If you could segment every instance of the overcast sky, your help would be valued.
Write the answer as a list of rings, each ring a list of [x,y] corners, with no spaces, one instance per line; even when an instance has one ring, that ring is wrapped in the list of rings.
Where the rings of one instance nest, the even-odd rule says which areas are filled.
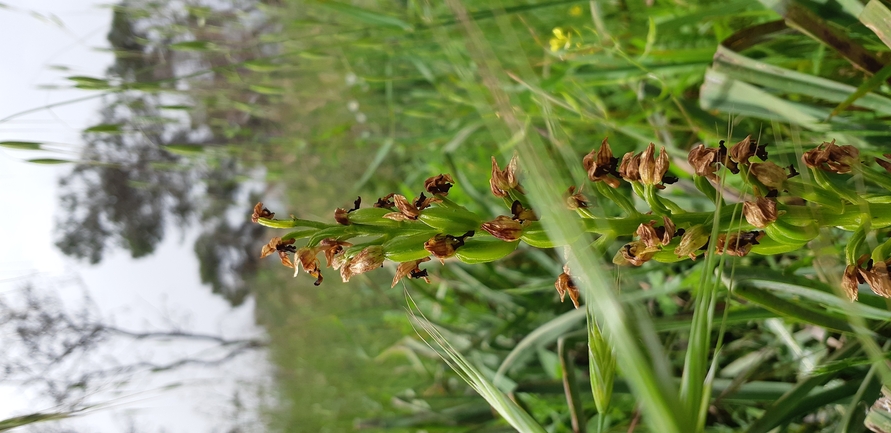
[[[101,265],[93,267],[64,258],[53,247],[53,223],[57,205],[57,180],[70,166],[40,166],[23,160],[46,155],[0,148],[0,238],[0,296],[13,297],[28,280],[46,289],[58,289],[64,299],[80,299],[85,289],[106,317],[112,317],[119,326],[154,330],[165,327],[168,319],[195,331],[235,336],[257,335],[260,331],[253,325],[253,302],[232,311],[225,301],[200,284],[192,245],[195,235],[188,232],[183,239],[173,229],[152,257],[134,261],[124,251],[109,255]],[[4,66],[0,70],[0,120],[27,110],[93,95],[76,89],[39,89],[44,85],[70,87],[64,77],[74,75],[102,76],[113,57],[103,50],[111,20],[111,9],[91,0],[0,0],[0,53]],[[96,411],[76,421],[88,431],[120,432],[134,419],[143,431],[197,432],[218,428],[221,407],[241,380],[254,383],[268,376],[262,354],[245,358],[219,371],[189,372],[188,377],[168,378],[196,385],[172,392],[157,391],[158,380],[143,381],[124,391],[133,397],[112,401],[113,407]],[[0,141],[33,141],[58,144],[76,150],[82,129],[98,122],[98,100],[93,100],[41,110],[0,122]],[[13,386],[0,384],[0,419],[50,408]],[[189,355],[190,347],[176,346],[170,349]],[[76,157],[62,154],[55,157]]]

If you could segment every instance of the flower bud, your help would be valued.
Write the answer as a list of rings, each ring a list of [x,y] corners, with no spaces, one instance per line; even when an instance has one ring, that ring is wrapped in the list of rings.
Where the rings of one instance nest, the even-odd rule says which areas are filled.
[[[641,179],[639,171],[641,162],[641,154],[634,154],[634,152],[628,152],[623,157],[618,170],[619,175],[628,182],[635,182]]]
[[[335,220],[338,224],[345,225],[351,225],[348,217],[348,210],[341,208],[336,208],[334,215]]]
[[[764,228],[773,222],[777,220],[778,214],[775,200],[760,197],[754,202],[748,201],[743,203],[743,215],[748,223],[758,228]]]
[[[660,181],[662,176],[657,174],[657,166],[654,154],[655,154],[655,145],[651,142],[642,154],[640,159],[639,172],[641,183],[647,185],[654,185]]]
[[[679,246],[673,251],[679,257],[688,256],[694,261],[696,257],[696,252],[708,243],[710,235],[704,225],[696,225],[685,231],[684,235],[682,237]]]
[[[498,216],[495,220],[483,223],[481,228],[495,237],[504,241],[511,242],[519,240],[524,228],[521,223],[506,216]]]

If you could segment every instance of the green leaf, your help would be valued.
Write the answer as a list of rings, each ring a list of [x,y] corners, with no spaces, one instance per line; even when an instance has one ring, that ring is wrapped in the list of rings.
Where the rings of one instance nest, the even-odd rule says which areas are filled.
[[[162,147],[169,152],[176,154],[185,155],[192,155],[200,153],[204,151],[204,147],[200,145],[186,144],[169,144]]]
[[[4,147],[13,149],[30,150],[41,150],[43,144],[35,142],[17,141],[4,141],[0,143],[0,147]]]
[[[75,83],[76,88],[96,90],[101,89],[107,89],[111,87],[111,86],[107,80],[92,77],[82,76],[71,76],[66,78]]]
[[[168,45],[168,48],[175,51],[211,51],[216,49],[216,45],[208,41],[197,41],[187,41],[175,43]]]
[[[85,129],[84,132],[91,133],[120,133],[122,124],[100,124]]]
[[[51,158],[39,158],[35,159],[30,159],[26,161],[28,162],[38,164],[46,165],[63,164],[68,163],[72,163],[75,161],[66,160]]]
[[[397,27],[406,31],[413,31],[412,26],[400,19],[361,8],[346,4],[333,1],[323,1],[318,4],[325,8],[329,9],[366,24],[377,26],[384,26]]]
[[[274,63],[268,60],[262,59],[257,59],[243,62],[242,66],[247,69],[256,72],[272,72],[281,69],[282,65]]]
[[[250,85],[249,89],[257,93],[268,95],[280,95],[285,93],[285,88],[278,86],[256,85]]]

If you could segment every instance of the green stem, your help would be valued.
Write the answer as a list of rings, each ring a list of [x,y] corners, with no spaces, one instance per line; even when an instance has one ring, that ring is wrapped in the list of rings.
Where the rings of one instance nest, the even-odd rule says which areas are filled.
[[[272,228],[283,228],[308,227],[322,229],[332,227],[333,225],[315,221],[294,218],[287,220],[279,220],[275,219],[259,218],[258,221],[261,225]]]

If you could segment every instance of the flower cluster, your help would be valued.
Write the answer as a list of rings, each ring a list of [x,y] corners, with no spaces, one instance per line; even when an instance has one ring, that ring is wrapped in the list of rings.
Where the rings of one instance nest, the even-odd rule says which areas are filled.
[[[590,221],[585,229],[606,240],[624,237],[629,240],[614,251],[613,264],[641,266],[650,261],[671,262],[699,257],[708,251],[742,258],[752,253],[766,255],[796,251],[820,234],[820,228],[837,227],[857,232],[861,241],[847,243],[848,263],[841,286],[850,299],[856,300],[860,284],[867,284],[879,296],[891,297],[891,281],[888,270],[891,259],[878,260],[891,243],[858,258],[865,232],[891,226],[891,205],[886,200],[841,189],[844,180],[832,176],[857,176],[890,190],[891,182],[866,166],[856,148],[828,142],[804,153],[802,160],[818,187],[800,179],[793,164],[784,168],[768,160],[768,150],[749,136],[727,148],[722,140],[716,148],[700,144],[691,149],[687,157],[694,186],[721,205],[727,176],[738,176],[745,188],[734,195],[744,197],[741,207],[742,218],[732,218],[739,207],[725,205],[717,212],[688,212],[659,192],[680,179],[671,174],[671,158],[664,147],[657,152],[652,142],[641,153],[627,152],[620,159],[614,156],[607,139],[581,159],[582,165],[599,199],[613,200],[625,214],[617,217],[595,216],[589,209],[591,201],[582,192],[585,186],[569,186],[563,196],[566,209]],[[355,276],[381,267],[388,261],[397,263],[392,286],[404,278],[429,280],[428,270],[419,267],[434,258],[443,263],[452,258],[471,264],[494,261],[513,253],[521,241],[537,249],[558,247],[546,234],[520,183],[518,158],[514,155],[503,170],[493,156],[490,183],[491,193],[509,206],[509,213],[488,220],[451,200],[448,196],[456,181],[447,173],[425,179],[423,191],[412,199],[394,192],[377,199],[370,208],[361,208],[361,196],[350,209],[338,208],[331,224],[293,218],[280,220],[260,202],[253,209],[252,221],[275,228],[302,228],[271,240],[261,251],[261,258],[277,253],[283,265],[316,277],[316,286],[323,281],[320,254],[325,255],[325,267],[337,270],[345,283]],[[580,294],[567,264],[554,285],[562,301],[566,294],[578,309]],[[877,165],[891,173],[891,162],[876,158]],[[297,248],[297,240],[306,239],[304,246]]]

